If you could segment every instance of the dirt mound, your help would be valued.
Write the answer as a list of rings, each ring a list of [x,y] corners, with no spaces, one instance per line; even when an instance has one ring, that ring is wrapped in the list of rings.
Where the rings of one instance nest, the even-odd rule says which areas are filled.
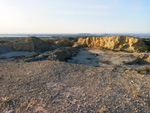
[[[56,47],[72,47],[74,43],[74,42],[68,39],[61,39],[54,42],[54,43]]]
[[[50,47],[52,46],[48,44],[44,41],[38,38],[34,37],[28,37],[26,38],[25,38],[9,42],[8,45],[10,47],[17,51],[31,51],[38,52],[42,52],[46,51],[54,49],[52,48],[54,47]]]
[[[76,55],[77,51],[77,49],[72,47],[67,47],[65,48],[57,49],[47,58],[50,60],[56,60],[63,61],[70,58],[75,55]]]

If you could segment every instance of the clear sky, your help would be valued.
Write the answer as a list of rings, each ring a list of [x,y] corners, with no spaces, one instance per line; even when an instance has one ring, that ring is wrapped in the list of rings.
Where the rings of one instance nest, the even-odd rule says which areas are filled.
[[[150,0],[0,0],[0,33],[150,33]]]

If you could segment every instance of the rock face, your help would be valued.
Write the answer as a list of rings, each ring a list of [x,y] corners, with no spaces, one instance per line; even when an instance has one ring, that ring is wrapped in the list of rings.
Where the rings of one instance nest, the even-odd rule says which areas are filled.
[[[25,38],[13,41],[8,43],[8,46],[12,48],[17,51],[28,51],[41,52],[45,51],[52,50],[52,47],[48,44],[42,40],[38,38],[34,37],[27,37],[29,38]]]
[[[100,48],[114,50],[128,51],[131,52],[144,52],[148,50],[148,48],[142,40],[132,37],[128,36],[108,36],[104,37],[95,37],[89,38],[91,37],[85,38],[79,38],[77,42],[78,44],[86,46],[93,48]]]

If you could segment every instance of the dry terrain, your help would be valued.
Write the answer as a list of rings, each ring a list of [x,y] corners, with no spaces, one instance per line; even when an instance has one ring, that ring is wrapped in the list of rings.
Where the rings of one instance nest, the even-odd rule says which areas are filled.
[[[50,113],[57,112],[55,113],[65,112],[74,113],[72,112],[91,113],[109,113],[113,112],[118,113],[118,112],[131,113],[150,113],[150,70],[146,70],[146,72],[141,73],[136,69],[141,67],[140,65],[127,65],[123,64],[123,61],[131,61],[135,58],[136,54],[120,52],[105,51],[93,49],[86,49],[80,51],[77,56],[72,58],[72,60],[68,60],[68,62],[53,61],[49,61],[25,62],[18,62],[14,61],[10,62],[1,62],[0,65],[0,112],[3,113]],[[142,67],[149,69],[149,65],[142,65]]]

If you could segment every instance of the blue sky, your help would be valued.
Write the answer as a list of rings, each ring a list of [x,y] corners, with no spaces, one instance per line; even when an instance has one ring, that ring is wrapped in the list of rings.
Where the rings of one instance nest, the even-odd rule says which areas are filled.
[[[0,0],[0,33],[150,33],[150,0]]]

